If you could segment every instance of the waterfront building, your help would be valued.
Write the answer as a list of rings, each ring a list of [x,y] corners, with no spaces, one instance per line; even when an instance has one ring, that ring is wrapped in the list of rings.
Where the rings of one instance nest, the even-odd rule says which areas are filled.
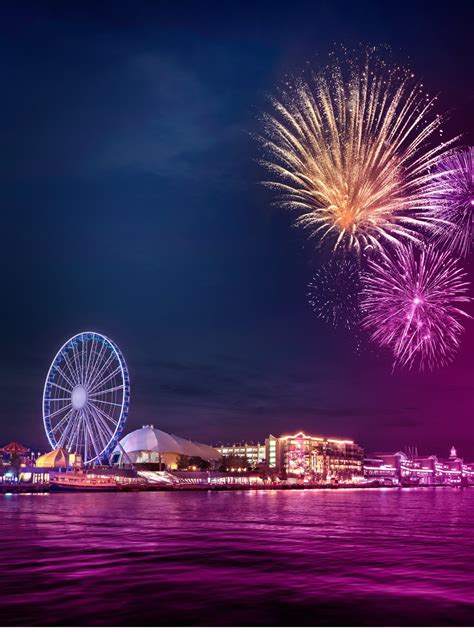
[[[402,484],[422,484],[426,485],[447,484],[457,484],[464,482],[474,483],[474,464],[465,464],[462,458],[458,457],[454,446],[448,459],[439,458],[435,455],[425,456],[419,456],[415,450],[408,453],[401,451],[393,453],[377,453],[364,460],[364,475],[368,481],[378,481],[382,483]]]
[[[279,468],[279,464],[277,459],[278,445],[278,439],[275,435],[271,435],[265,440],[266,454],[266,465],[268,470],[272,472],[276,472]]]
[[[236,457],[247,461],[250,467],[256,467],[261,464],[265,463],[266,457],[266,446],[264,442],[263,444],[257,443],[254,444],[250,443],[241,443],[235,444],[229,445],[222,445],[215,448],[223,457]]]
[[[363,450],[351,440],[315,437],[300,432],[293,435],[285,435],[281,437],[270,435],[263,444],[242,444],[222,445],[216,449],[224,456],[234,456],[245,457],[252,466],[263,465],[268,473],[280,477],[290,477],[315,482],[319,481],[324,482],[332,480],[351,480],[357,477],[362,477],[363,471]]]
[[[291,476],[302,477],[310,482],[347,481],[363,477],[363,449],[352,440],[316,437],[299,432],[292,435],[285,435],[276,440],[275,461],[278,472]],[[269,443],[269,457],[273,441]]]
[[[188,440],[162,431],[151,425],[145,425],[140,429],[133,431],[120,440],[111,455],[111,464],[120,466],[137,465],[159,470],[165,468],[176,471],[185,461],[183,457],[197,458],[214,465],[221,459],[220,453],[214,448],[205,444]]]
[[[399,468],[397,462],[397,458],[398,452],[393,455],[386,455],[386,459],[381,455],[368,457],[364,459],[364,476],[369,481],[377,481],[384,484],[398,484],[399,480]]]

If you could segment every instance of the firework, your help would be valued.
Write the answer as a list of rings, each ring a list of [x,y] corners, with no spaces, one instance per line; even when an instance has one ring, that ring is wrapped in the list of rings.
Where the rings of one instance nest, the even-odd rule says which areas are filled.
[[[460,336],[464,329],[460,319],[469,315],[459,307],[470,300],[467,294],[468,284],[465,280],[466,275],[458,265],[458,260],[445,251],[438,251],[431,247],[418,251],[411,245],[399,247],[392,258],[383,253],[379,261],[374,259],[369,263],[368,270],[362,276],[361,309],[363,313],[362,326],[370,331],[372,340],[382,346],[390,348],[394,355],[394,366],[411,368],[417,365],[421,370],[427,368],[432,369],[448,364],[453,358],[459,347]]]
[[[443,217],[447,220],[447,225],[440,228],[437,232],[435,238],[438,245],[449,248],[464,257],[468,255],[472,244],[474,200],[474,147],[454,151],[441,160],[437,170],[437,175],[442,182],[445,195],[443,201]]]
[[[259,138],[267,158],[260,162],[271,172],[272,180],[263,183],[279,193],[277,204],[297,212],[296,224],[309,230],[309,236],[332,242],[334,250],[341,247],[358,252],[368,249],[383,250],[387,243],[398,245],[408,239],[418,243],[427,231],[437,227],[437,209],[446,183],[433,177],[432,169],[450,143],[432,142],[436,132],[440,133],[441,118],[433,114],[434,99],[430,99],[408,71],[397,67],[391,69],[373,55],[367,55],[362,64],[338,63],[306,81],[299,79],[283,90],[279,99],[272,99],[272,113],[263,115],[264,134]]]
[[[317,270],[308,286],[308,301],[317,316],[328,323],[335,327],[343,327],[350,329],[359,322],[360,316],[359,308],[360,278],[359,267],[349,259],[338,260],[333,259]]]

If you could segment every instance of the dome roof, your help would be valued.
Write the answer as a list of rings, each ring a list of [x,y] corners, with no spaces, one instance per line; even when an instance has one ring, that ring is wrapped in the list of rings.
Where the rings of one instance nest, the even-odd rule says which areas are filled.
[[[144,426],[141,428],[131,432],[121,439],[118,446],[114,449],[114,453],[125,451],[128,455],[133,452],[155,452],[163,454],[168,453],[184,455],[192,457],[199,457],[205,460],[219,460],[221,455],[218,451],[211,447],[201,443],[193,442],[171,434],[166,433],[151,426]]]
[[[221,456],[220,452],[211,446],[197,442],[192,442],[201,449],[203,455],[202,458],[209,460],[220,460]]]
[[[180,453],[192,457],[199,457],[203,458],[202,455],[202,450],[195,444],[188,440],[178,437],[174,435],[171,435],[176,442],[177,442],[180,447]]]
[[[56,449],[39,457],[36,461],[35,466],[45,468],[51,468],[68,467],[69,454],[62,448],[56,448]]]
[[[172,436],[151,426],[145,426],[140,429],[133,431],[120,440],[120,445],[126,453],[137,451],[152,451],[162,453],[174,453],[178,454],[182,453],[179,445]]]

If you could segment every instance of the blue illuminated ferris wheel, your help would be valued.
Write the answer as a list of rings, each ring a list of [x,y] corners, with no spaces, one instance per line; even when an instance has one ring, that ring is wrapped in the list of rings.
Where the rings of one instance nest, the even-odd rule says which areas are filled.
[[[128,414],[130,395],[130,384],[128,370],[124,357],[115,343],[105,336],[92,332],[84,332],[74,336],[63,345],[57,353],[49,369],[43,392],[43,418],[45,430],[52,449],[63,448],[69,452],[81,453],[85,465],[105,461],[116,445],[123,430]]]

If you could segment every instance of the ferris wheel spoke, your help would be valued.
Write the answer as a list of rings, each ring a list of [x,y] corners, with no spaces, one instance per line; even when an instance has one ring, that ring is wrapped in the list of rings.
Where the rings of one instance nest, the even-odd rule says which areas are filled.
[[[104,421],[100,415],[98,409],[93,410],[91,407],[90,411],[91,415],[94,420],[97,433],[100,436],[104,450],[108,444],[110,440],[110,432],[111,434],[110,428],[106,425]]]
[[[73,408],[68,414],[69,414],[69,419],[67,423],[66,427],[62,433],[57,443],[58,448],[59,447],[63,447],[63,445],[64,441],[68,434],[69,430],[72,426],[73,424],[73,420],[76,412]]]
[[[74,434],[76,426],[76,419],[78,412],[74,410],[66,427],[61,436],[60,443],[61,447],[64,447],[65,444],[67,449],[69,452],[71,447],[72,442],[72,438]]]
[[[88,438],[89,432],[89,420],[87,417],[85,410],[81,410],[81,414],[82,422],[81,426],[82,432],[84,451],[84,456],[87,450],[89,460],[92,456],[93,452],[91,444]]]
[[[85,384],[87,384],[89,379],[89,374],[91,367],[91,363],[95,349],[96,341],[94,337],[89,348],[88,346],[88,354],[85,373]]]
[[[62,369],[58,366],[57,369],[58,372],[69,385],[73,390],[74,386],[74,385],[70,380],[65,374]]]
[[[49,417],[52,418],[65,411],[71,408],[72,406],[71,402],[70,401],[67,405],[49,414]]]
[[[97,351],[97,345],[94,339],[92,342],[90,356],[89,366],[89,370],[87,375],[85,385],[87,389],[90,379],[90,377],[94,374],[100,358],[103,351],[103,346]]]
[[[103,421],[101,417],[97,415],[95,418],[96,425],[96,429],[101,440],[102,444],[102,452],[106,449],[113,435],[111,434],[110,430],[105,427],[107,426],[102,425]]]
[[[124,387],[121,383],[120,385],[113,387],[109,389],[103,390],[99,392],[95,392],[89,394],[92,396],[97,396],[101,395],[120,390],[123,390]]]
[[[108,444],[111,439],[114,435],[117,427],[117,420],[109,416],[105,411],[98,408],[94,405],[96,416],[101,424],[106,434]]]
[[[91,414],[94,421],[94,427],[100,440],[102,444],[102,451],[105,449],[110,439],[110,429],[105,426],[100,416],[94,410]]]
[[[88,386],[90,390],[91,389],[97,388],[97,385],[109,369],[110,367],[116,359],[112,351],[109,357],[107,357],[100,369],[97,372],[91,379]]]
[[[91,383],[97,373],[101,371],[101,365],[103,360],[106,356],[107,351],[106,346],[102,345],[98,353],[96,358],[88,380],[85,385],[88,389],[91,385]]]
[[[94,382],[99,379],[104,373],[107,369],[108,365],[112,362],[113,358],[113,354],[107,355],[107,351],[102,348],[99,353],[86,385],[88,389],[92,388]]]
[[[84,340],[82,340],[81,350],[79,352],[79,348],[76,349],[78,366],[79,366],[79,374],[81,382],[80,382],[83,386],[84,382],[84,371],[83,364],[84,344]]]
[[[84,342],[81,349],[81,351],[78,350],[77,354],[79,366],[79,370],[80,382],[83,386],[84,382],[84,370],[83,366],[84,346]]]
[[[117,424],[117,420],[112,417],[109,415],[103,410],[97,407],[93,404],[91,404],[95,409],[99,411],[99,413],[109,421],[115,426]]]
[[[49,382],[50,386],[53,387],[57,388],[69,394],[70,396],[72,391],[67,389],[60,385],[54,382]]]
[[[98,351],[97,349],[97,345],[94,346],[95,341],[93,339],[91,349],[89,367],[89,374],[84,385],[87,388],[89,385],[89,380],[91,375],[94,375],[96,369],[99,363],[101,357],[104,350],[102,346]]]
[[[72,388],[79,383],[79,377],[72,365],[69,358],[67,353],[65,353],[64,356],[65,364],[66,364],[69,371],[69,373],[75,383],[76,384],[71,384]]]
[[[65,398],[45,398],[45,401],[49,402],[60,401],[71,401],[71,398],[69,397]]]
[[[122,408],[122,404],[117,403],[113,402],[110,402],[106,400],[101,400],[88,397],[89,401],[91,401],[102,404],[106,405],[110,405]]]
[[[72,349],[74,364],[74,365],[76,369],[78,379],[78,383],[82,383],[80,368],[80,364],[78,346],[75,344],[73,344]]]
[[[89,459],[89,453],[88,446],[89,448],[87,441],[84,441],[84,456],[83,454],[84,463],[87,463]]]
[[[72,429],[68,446],[68,452],[77,452],[78,450],[79,441],[81,428],[82,428],[81,411],[78,411],[75,419],[75,423]]]
[[[70,416],[73,410],[72,408],[55,426],[53,432],[53,434],[58,432],[62,425],[63,426],[64,425]]]
[[[102,453],[103,449],[100,449],[96,442],[96,438],[89,424],[88,418],[85,427],[86,431],[90,438],[90,441],[93,447],[95,454],[96,459]]]
[[[109,416],[102,410],[97,407],[93,404],[90,404],[99,418],[107,432],[109,434],[114,432],[117,422],[116,420]],[[109,424],[112,424],[111,428]]]
[[[81,369],[82,385],[86,384],[85,383],[86,375],[87,355],[88,351],[87,341],[83,338],[82,350],[81,355]]]
[[[66,443],[66,448],[69,453],[76,452],[77,448],[77,435],[80,427],[78,418],[76,418],[75,424],[72,428],[71,433],[68,437]]]
[[[79,411],[75,418],[76,422],[71,434],[71,440],[69,446],[69,452],[71,452],[74,445],[74,452],[78,452],[80,437],[81,430],[83,430],[82,416],[81,415],[82,411]]]
[[[83,350],[82,355],[82,382],[83,386],[86,382],[87,376],[87,370],[89,357],[89,353],[90,347],[87,342],[88,341],[84,339],[82,349]]]
[[[64,362],[65,362],[70,375],[72,379],[72,382],[68,379],[65,373],[63,371],[63,376],[69,383],[72,389],[73,388],[79,383],[79,378],[76,373],[67,355],[64,355]],[[75,382],[75,384],[72,383]]]
[[[108,382],[118,374],[121,373],[121,367],[119,366],[115,368],[115,369],[99,382],[94,384],[92,388],[99,388],[104,385]]]

